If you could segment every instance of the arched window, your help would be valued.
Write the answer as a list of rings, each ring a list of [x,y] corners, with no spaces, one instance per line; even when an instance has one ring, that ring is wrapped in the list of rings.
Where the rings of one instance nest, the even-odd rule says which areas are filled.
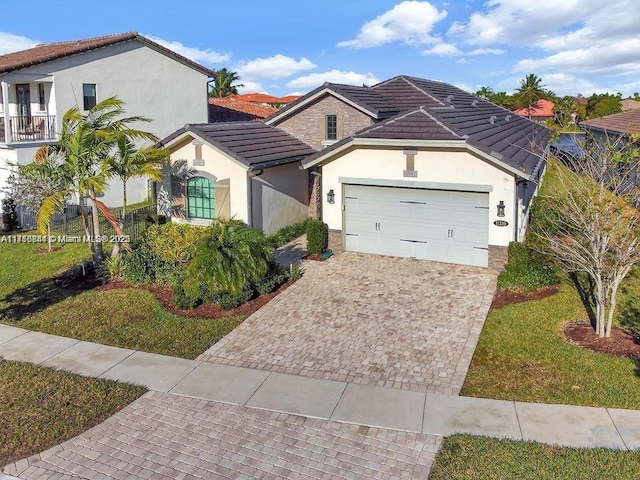
[[[187,215],[191,218],[196,218],[211,219],[215,218],[215,184],[205,177],[193,177],[187,181]]]

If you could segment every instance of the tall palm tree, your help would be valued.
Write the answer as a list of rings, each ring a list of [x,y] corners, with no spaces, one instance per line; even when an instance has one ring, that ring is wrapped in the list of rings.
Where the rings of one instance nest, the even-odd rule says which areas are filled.
[[[90,235],[88,219],[85,211],[86,199],[92,203],[92,214],[93,240],[90,244],[94,263],[97,267],[104,261],[104,251],[102,246],[98,213],[99,208],[108,219],[113,217],[108,208],[96,198],[104,192],[107,182],[112,176],[106,161],[119,138],[123,136],[135,141],[147,139],[153,137],[150,133],[131,128],[132,123],[151,121],[141,116],[122,117],[125,113],[124,102],[112,96],[97,104],[84,116],[76,106],[63,115],[62,129],[57,143],[48,147],[60,153],[64,159],[60,167],[64,172],[68,182],[64,190],[48,197],[43,203],[37,215],[38,228],[42,231],[55,211],[60,208],[66,195],[72,193],[78,196],[86,235]],[[121,230],[116,222],[116,231]],[[44,152],[37,152],[37,158]]]
[[[537,102],[540,98],[544,97],[545,93],[544,86],[541,85],[542,79],[534,74],[528,74],[521,82],[520,88],[518,90],[516,95],[517,95],[520,105],[527,108],[528,118],[531,118],[531,106]]]
[[[161,169],[162,165],[169,156],[168,150],[159,148],[153,145],[149,146],[138,147],[125,135],[121,135],[117,137],[115,149],[112,152],[106,159],[107,166],[109,174],[117,177],[121,180],[123,188],[123,197],[122,218],[126,217],[127,199],[127,183],[132,177],[146,176],[155,181],[161,180],[162,176]],[[157,141],[156,136],[150,136],[148,140]]]
[[[237,87],[244,87],[244,84],[237,83],[240,78],[237,72],[231,71],[226,68],[222,68],[217,71],[215,80],[210,89],[209,96],[214,97],[225,97],[238,94]]]

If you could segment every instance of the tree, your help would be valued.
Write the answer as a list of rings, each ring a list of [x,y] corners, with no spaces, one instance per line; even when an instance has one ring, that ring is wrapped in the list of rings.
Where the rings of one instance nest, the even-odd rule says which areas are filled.
[[[492,93],[489,99],[492,103],[496,104],[506,109],[511,110],[516,109],[516,103],[514,97],[510,95],[503,91],[499,92]]]
[[[231,71],[225,68],[223,68],[218,70],[213,85],[211,83],[209,95],[211,97],[225,97],[238,94],[237,87],[244,87],[244,84],[237,83],[240,78],[237,72]]]
[[[476,91],[475,95],[486,100],[490,100],[491,96],[495,93],[491,87],[487,86],[483,86],[477,91]]]
[[[567,159],[568,167],[552,162],[549,167],[557,173],[558,187],[552,196],[540,198],[532,226],[533,237],[542,250],[551,255],[572,278],[590,310],[595,330],[599,337],[608,337],[611,331],[612,321],[616,306],[616,297],[620,284],[633,266],[640,262],[640,213],[637,208],[640,198],[637,185],[638,151],[621,139],[608,139],[593,141],[580,145],[580,154]],[[582,278],[586,276],[586,285]]]
[[[565,127],[571,123],[573,116],[577,110],[577,105],[575,99],[571,96],[564,96],[556,101],[553,109],[556,121],[561,127]]]
[[[520,88],[517,90],[516,97],[521,108],[527,107],[527,111],[528,117],[531,118],[531,106],[546,95],[546,92],[541,84],[541,78],[534,74],[528,74],[521,82]]]
[[[55,211],[60,208],[66,196],[74,194],[78,197],[85,231],[88,237],[94,234],[90,244],[95,267],[101,265],[104,259],[104,254],[101,238],[98,210],[103,212],[118,234],[122,234],[120,227],[107,207],[96,198],[102,194],[111,175],[106,161],[121,135],[135,141],[149,138],[151,134],[129,127],[133,123],[150,121],[140,116],[125,117],[124,103],[115,97],[110,97],[97,104],[84,116],[76,106],[63,115],[62,128],[57,143],[40,149],[36,154],[36,161],[42,158],[49,149],[59,153],[64,159],[58,168],[63,171],[66,182],[65,188],[45,200],[39,210],[36,218],[39,230],[43,231]],[[90,233],[86,209],[86,199],[91,200],[92,232]]]
[[[600,117],[616,113],[620,113],[622,110],[621,96],[607,93],[601,94],[594,94],[587,100],[586,113],[587,118],[591,118]]]

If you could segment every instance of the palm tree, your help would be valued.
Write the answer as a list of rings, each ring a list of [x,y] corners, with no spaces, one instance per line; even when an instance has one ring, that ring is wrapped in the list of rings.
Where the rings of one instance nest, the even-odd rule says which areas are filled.
[[[545,96],[545,91],[541,83],[542,79],[534,74],[528,74],[521,82],[520,88],[518,90],[516,95],[517,95],[520,105],[527,108],[528,117],[531,118],[531,106],[537,102],[541,98]]]
[[[238,94],[237,87],[244,87],[244,84],[236,83],[240,78],[237,72],[231,71],[225,68],[223,68],[218,70],[214,82],[211,86],[209,94],[210,97],[225,97]]]
[[[492,95],[493,96],[494,92],[492,88],[488,86],[483,86],[477,91],[476,91],[475,95],[483,99],[487,100],[491,100]]]
[[[94,265],[100,266],[105,258],[101,238],[98,212],[99,208],[111,222],[113,215],[103,203],[97,200],[97,196],[104,192],[107,182],[112,176],[106,161],[121,135],[135,141],[151,138],[151,134],[130,127],[131,123],[151,121],[141,116],[124,117],[124,103],[115,97],[110,97],[97,104],[84,116],[76,106],[63,115],[62,129],[57,143],[47,147],[61,153],[63,160],[59,168],[63,170],[68,183],[63,190],[46,198],[37,214],[38,229],[42,231],[55,211],[60,208],[67,194],[75,194],[79,199],[85,231],[89,237],[89,224],[85,209],[87,197],[92,203],[92,211],[93,240],[90,244]],[[43,150],[36,153],[36,159],[43,155]],[[119,225],[115,223],[114,228],[119,231]]]
[[[168,150],[159,148],[153,145],[150,146],[138,147],[125,135],[119,135],[116,141],[116,146],[112,153],[106,159],[109,174],[119,177],[123,186],[123,205],[121,215],[122,219],[126,216],[127,200],[127,193],[126,189],[128,180],[134,177],[146,176],[155,181],[160,181],[162,177],[161,169],[162,165],[167,159],[169,155]],[[158,141],[155,136],[151,135],[147,139],[154,141]]]
[[[564,96],[556,101],[553,109],[556,119],[558,123],[561,127],[565,127],[569,124],[572,119],[572,114],[576,113],[577,105],[574,97],[570,96]]]

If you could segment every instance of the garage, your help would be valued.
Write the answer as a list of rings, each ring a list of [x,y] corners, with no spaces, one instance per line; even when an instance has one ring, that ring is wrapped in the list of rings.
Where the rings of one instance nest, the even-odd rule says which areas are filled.
[[[343,184],[343,229],[345,250],[359,252],[486,267],[488,263],[489,192],[392,187],[350,184]]]

